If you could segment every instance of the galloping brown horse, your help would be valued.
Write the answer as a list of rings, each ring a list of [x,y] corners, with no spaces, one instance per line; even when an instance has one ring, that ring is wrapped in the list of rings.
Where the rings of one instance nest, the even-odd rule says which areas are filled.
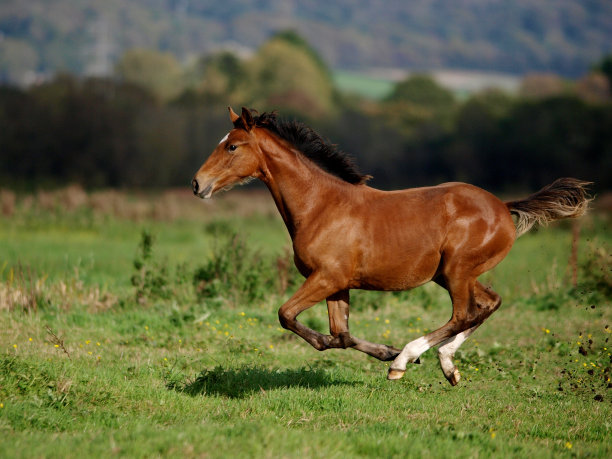
[[[438,186],[386,192],[369,187],[365,183],[369,177],[360,174],[348,157],[303,124],[279,120],[273,112],[255,116],[244,107],[240,117],[230,109],[230,118],[234,127],[222,140],[192,180],[193,193],[202,198],[209,198],[216,192],[253,178],[261,179],[268,187],[293,241],[295,265],[307,280],[279,310],[279,319],[283,327],[296,333],[318,350],[333,348],[353,348],[385,361],[394,360],[388,372],[388,379],[401,379],[409,362],[417,362],[421,354],[437,344],[440,364],[445,377],[454,386],[461,376],[452,361],[455,352],[474,330],[501,305],[500,295],[476,281],[478,277],[498,264],[509,252],[516,238],[537,223],[541,224],[561,218],[581,216],[586,210],[589,199],[585,188],[588,183],[569,178],[560,179],[526,199],[505,203],[483,189],[465,183],[447,183]],[[403,350],[351,336],[349,326],[349,289],[394,290],[412,289],[432,280],[449,291],[453,308],[451,319],[440,328],[405,345]],[[298,314],[325,299],[327,303],[331,335],[324,335],[297,322]],[[510,214],[517,216],[516,226]]]

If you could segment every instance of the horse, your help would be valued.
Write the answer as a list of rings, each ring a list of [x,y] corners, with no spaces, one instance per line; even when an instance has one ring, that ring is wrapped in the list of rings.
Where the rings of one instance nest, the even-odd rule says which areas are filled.
[[[386,378],[396,380],[403,376],[409,363],[420,363],[419,356],[436,345],[440,366],[445,377],[453,387],[460,381],[460,374],[453,362],[454,354],[462,344],[501,304],[501,297],[490,288],[480,283],[478,277],[498,264],[509,252],[516,238],[528,231],[535,224],[543,224],[563,218],[575,218],[584,214],[589,203],[588,182],[570,178],[561,178],[525,199],[504,202],[483,189],[464,183],[446,183],[435,186],[383,192],[365,184],[371,177],[360,173],[352,158],[302,123],[280,119],[274,112],[259,114],[243,107],[241,116],[228,107],[233,128],[228,132],[194,176],[191,185],[196,196],[207,199],[220,191],[256,178],[267,186],[292,240],[295,265],[306,280],[278,311],[280,325],[298,335],[319,351],[334,348],[353,348],[383,361],[391,361]],[[448,291],[452,304],[452,315],[445,325],[407,344],[401,349],[360,339],[349,332],[349,290],[354,289],[397,291],[415,288],[433,280]],[[327,301],[330,335],[325,335],[297,321],[298,314],[323,300]]]

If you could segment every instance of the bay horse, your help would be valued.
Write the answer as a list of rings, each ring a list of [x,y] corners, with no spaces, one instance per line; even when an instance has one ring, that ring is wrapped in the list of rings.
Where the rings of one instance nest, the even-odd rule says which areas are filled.
[[[193,193],[201,198],[209,198],[217,192],[254,178],[262,180],[269,190],[292,239],[295,265],[306,280],[296,292],[279,310],[280,323],[320,351],[332,348],[352,348],[384,361],[392,360],[387,377],[391,380],[402,378],[408,363],[419,363],[419,355],[438,344],[439,363],[446,378],[453,386],[459,382],[460,374],[452,361],[458,347],[501,305],[501,298],[496,292],[478,282],[478,277],[498,264],[509,252],[516,238],[535,225],[563,218],[582,216],[588,207],[587,182],[569,178],[559,179],[527,198],[505,203],[485,190],[465,183],[447,183],[436,186],[394,191],[382,191],[365,185],[370,177],[360,173],[349,156],[324,140],[315,131],[300,123],[281,120],[273,113],[257,114],[243,107],[240,117],[229,107],[233,129],[223,138],[192,180]],[[360,339],[349,333],[349,289],[394,291],[412,289],[432,280],[448,290],[452,303],[452,317],[443,326],[407,344],[401,349]],[[323,300],[327,301],[330,335],[325,335],[309,328],[297,321],[298,314]]]

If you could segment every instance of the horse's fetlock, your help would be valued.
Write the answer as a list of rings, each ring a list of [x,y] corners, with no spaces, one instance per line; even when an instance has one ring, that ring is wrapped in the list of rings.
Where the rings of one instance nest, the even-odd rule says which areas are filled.
[[[325,339],[328,337],[324,337],[321,339],[316,339],[313,344],[312,344],[315,349],[319,351],[323,351],[327,349],[329,349],[330,346],[329,339]]]
[[[341,347],[345,349],[348,348],[352,347],[356,345],[356,343],[352,337],[349,332],[343,332],[338,335],[341,345]]]

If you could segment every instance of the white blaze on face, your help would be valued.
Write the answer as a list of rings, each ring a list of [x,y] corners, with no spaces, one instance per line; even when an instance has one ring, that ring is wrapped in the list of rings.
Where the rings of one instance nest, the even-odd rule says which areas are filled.
[[[227,140],[229,136],[229,131],[221,140],[219,143],[219,145],[223,143]]]

